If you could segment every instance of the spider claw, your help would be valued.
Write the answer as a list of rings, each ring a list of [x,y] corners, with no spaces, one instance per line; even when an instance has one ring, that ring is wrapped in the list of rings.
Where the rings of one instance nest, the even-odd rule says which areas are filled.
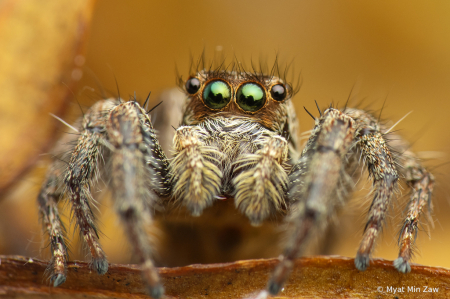
[[[92,268],[96,270],[98,274],[103,275],[106,273],[107,273],[109,265],[108,266],[108,261],[104,258],[100,259],[94,259],[93,261]]]
[[[370,260],[368,255],[363,255],[357,254],[357,257],[356,257],[354,262],[356,267],[359,271],[365,271],[369,265],[370,261]]]
[[[161,298],[164,294],[164,287],[160,284],[155,285],[157,286],[149,286],[148,288],[148,292],[152,298],[157,299]]]
[[[66,281],[66,276],[63,274],[58,274],[54,275],[51,279],[52,282],[53,280],[53,286],[56,287],[60,286],[62,284]]]
[[[409,263],[401,257],[400,257],[395,260],[394,260],[393,264],[396,269],[400,272],[403,273],[407,273],[411,272],[411,267]]]
[[[270,293],[272,295],[277,295],[280,291],[282,287],[282,285],[272,280],[270,280],[268,284],[268,293]],[[259,298],[258,296],[257,298]]]

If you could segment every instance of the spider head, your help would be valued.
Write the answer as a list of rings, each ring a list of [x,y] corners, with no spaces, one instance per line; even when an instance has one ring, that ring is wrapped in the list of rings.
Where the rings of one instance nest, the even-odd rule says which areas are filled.
[[[208,118],[213,118],[218,116],[225,117],[245,118],[259,123],[270,129],[277,130],[282,124],[286,122],[287,109],[287,105],[293,93],[291,87],[278,77],[253,73],[244,72],[226,71],[223,70],[219,71],[201,71],[187,79],[183,88],[188,96],[187,105],[184,118],[184,124],[189,125],[198,123]]]

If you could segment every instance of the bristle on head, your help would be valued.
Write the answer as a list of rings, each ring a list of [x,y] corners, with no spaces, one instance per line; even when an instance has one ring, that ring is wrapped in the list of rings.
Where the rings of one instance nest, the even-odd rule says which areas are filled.
[[[206,57],[204,50],[197,60],[191,54],[191,61],[189,69],[189,76],[206,75],[210,77],[226,79],[240,77],[244,77],[248,80],[258,82],[264,85],[267,80],[271,81],[275,77],[280,79],[289,86],[291,95],[295,95],[300,90],[302,79],[300,73],[296,74],[293,69],[293,60],[289,63],[281,63],[277,54],[274,61],[271,65],[269,64],[267,59],[260,59],[259,63],[255,63],[253,59],[250,60],[250,67],[244,62],[243,62],[234,55],[232,59],[228,59],[223,55],[214,55],[213,59],[209,60]],[[181,75],[177,74],[177,85],[183,90],[186,81]]]

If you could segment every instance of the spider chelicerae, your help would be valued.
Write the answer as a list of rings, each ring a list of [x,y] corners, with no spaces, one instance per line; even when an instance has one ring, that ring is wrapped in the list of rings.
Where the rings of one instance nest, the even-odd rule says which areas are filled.
[[[393,265],[402,273],[409,272],[413,244],[417,233],[419,217],[430,202],[434,179],[400,138],[393,138],[388,142],[389,130],[376,117],[363,110],[347,108],[339,109],[330,107],[315,118],[315,127],[300,154],[297,120],[291,98],[296,91],[285,81],[276,66],[266,75],[256,71],[246,72],[238,63],[230,70],[222,68],[197,70],[181,84],[187,96],[180,127],[176,128],[173,144],[173,158],[168,158],[160,146],[149,113],[135,100],[123,101],[120,97],[102,100],[94,104],[74,126],[80,134],[62,137],[68,153],[53,161],[38,197],[41,218],[50,239],[52,257],[48,270],[54,286],[59,286],[66,281],[68,253],[64,228],[59,215],[57,204],[61,197],[69,198],[73,216],[92,257],[92,266],[100,275],[108,272],[108,262],[99,241],[99,235],[91,207],[93,203],[92,188],[100,176],[106,178],[119,216],[142,269],[143,279],[152,298],[160,298],[164,290],[152,257],[152,246],[146,231],[155,213],[175,204],[182,206],[196,217],[220,199],[234,198],[234,206],[256,227],[272,215],[282,215],[288,224],[288,241],[267,287],[260,295],[277,294],[289,276],[295,258],[299,256],[313,234],[321,230],[335,209],[345,203],[350,197],[362,165],[366,168],[373,183],[372,199],[363,236],[355,260],[355,267],[363,272],[369,265],[370,255],[386,217],[386,213],[400,178],[404,179],[411,189],[411,196],[399,238],[400,252]]]

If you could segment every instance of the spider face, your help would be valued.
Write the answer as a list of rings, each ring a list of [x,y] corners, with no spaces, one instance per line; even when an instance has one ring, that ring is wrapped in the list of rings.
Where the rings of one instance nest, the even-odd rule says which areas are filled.
[[[65,196],[70,200],[74,217],[92,256],[92,266],[101,275],[108,271],[108,263],[99,241],[99,237],[91,207],[92,201],[91,189],[101,172],[110,183],[116,210],[141,264],[144,280],[152,297],[160,298],[164,291],[151,256],[152,248],[146,233],[146,226],[150,225],[156,207],[169,207],[175,204],[183,206],[194,216],[198,216],[224,196],[234,200],[234,207],[248,218],[252,225],[258,226],[272,214],[287,215],[286,220],[293,229],[288,232],[289,241],[265,292],[257,298],[264,298],[268,293],[277,294],[288,277],[295,258],[299,256],[310,237],[321,229],[337,206],[344,204],[350,196],[359,164],[367,168],[374,190],[363,237],[355,259],[355,267],[362,271],[368,267],[370,255],[383,224],[391,198],[401,177],[413,190],[406,218],[400,234],[400,252],[393,265],[403,274],[411,270],[409,264],[419,216],[429,203],[435,179],[419,162],[417,158],[399,138],[389,143],[384,136],[389,132],[370,113],[356,109],[327,109],[317,117],[310,137],[300,156],[297,135],[297,121],[291,99],[294,91],[278,77],[254,73],[218,71],[199,71],[183,83],[187,96],[180,127],[176,128],[173,145],[174,156],[169,160],[160,145],[149,114],[135,101],[124,102],[120,99],[108,99],[97,102],[85,114],[78,127],[80,134],[65,137],[64,143],[76,142],[70,154],[54,162],[41,189],[38,200],[42,220],[50,238],[52,258],[49,268],[54,287],[65,282],[68,259],[65,232],[61,224],[57,204],[59,198]],[[103,171],[101,161],[105,152],[111,168]]]
[[[188,125],[198,124],[207,118],[211,118],[217,115],[225,117],[237,117],[246,118],[250,121],[254,121],[259,123],[265,127],[280,132],[285,124],[288,113],[285,111],[291,108],[289,102],[293,92],[289,85],[285,84],[281,79],[274,76],[261,75],[257,74],[220,71],[201,71],[194,76],[189,78],[185,84],[185,90],[189,97],[188,103],[184,113],[183,124]]]
[[[234,198],[236,205],[250,220],[253,225],[258,225],[271,214],[286,209],[285,197],[287,176],[290,160],[297,156],[296,122],[294,110],[291,101],[292,89],[278,77],[255,74],[220,71],[200,71],[185,82],[185,90],[188,96],[186,103],[181,127],[177,129],[175,140],[175,156],[170,166],[171,184],[174,198],[187,207],[194,216],[199,216],[205,208],[211,206],[218,197],[225,196]]]

